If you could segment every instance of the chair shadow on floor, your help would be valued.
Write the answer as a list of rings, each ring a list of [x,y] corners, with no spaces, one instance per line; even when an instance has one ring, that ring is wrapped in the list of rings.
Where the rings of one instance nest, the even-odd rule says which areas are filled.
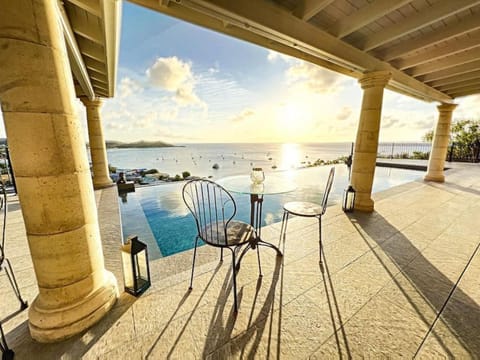
[[[439,320],[439,314],[441,314],[441,321],[455,337],[464,349],[474,358],[480,354],[480,341],[477,335],[480,331],[480,305],[460,288],[456,286],[463,275],[466,268],[479,248],[480,243],[473,249],[471,257],[465,262],[465,267],[458,277],[456,282],[453,282],[431,263],[413,243],[399,230],[392,225],[377,212],[370,214],[354,214],[349,217],[358,233],[369,247],[374,255],[415,311],[419,317],[429,328],[422,341],[418,346],[415,357],[421,349],[428,335],[433,336],[443,349],[446,355],[451,358],[455,357],[444,340],[431,330]],[[433,322],[428,321],[416,302],[402,286],[396,277],[400,272],[416,290],[423,300],[436,312],[437,316]],[[452,298],[454,293],[457,310],[468,309],[468,317],[465,312],[451,311],[444,311],[447,304]],[[386,254],[399,270],[396,275],[392,272],[381,257],[381,253]],[[366,233],[374,242],[369,241],[362,233]],[[371,226],[373,217],[375,217],[375,226]],[[392,234],[386,238],[383,233]],[[382,229],[381,233],[377,229]]]
[[[224,261],[219,263],[211,274],[206,284],[202,288],[198,298],[179,329],[175,330],[175,340],[167,340],[164,336],[172,326],[184,302],[191,293],[187,288],[183,298],[159,332],[156,338],[149,347],[145,359],[157,359],[160,352],[166,358],[174,358],[180,350],[180,344],[184,337],[192,330],[200,333],[206,330],[206,334],[201,336],[204,340],[201,358],[205,358],[210,355],[223,353],[227,351],[233,351],[238,356],[250,358],[254,357],[254,352],[261,340],[262,334],[268,329],[266,320],[274,311],[275,293],[280,276],[282,265],[281,257],[277,259],[273,273],[259,277],[256,281],[245,284],[239,283],[238,300],[239,310],[237,315],[232,305],[228,300],[232,290],[232,283],[231,268],[220,274],[221,266],[228,266],[229,261],[224,258]],[[217,276],[223,277],[220,293],[213,305],[207,305],[201,304]],[[192,323],[200,308],[212,311],[206,329],[191,329]],[[238,336],[234,336],[233,331],[239,317],[248,318],[245,329]],[[255,286],[255,290],[251,298],[251,303],[245,296],[245,286]],[[265,286],[269,286],[265,299],[261,304],[258,296],[261,289]],[[247,342],[254,345],[250,347],[251,353],[246,354],[246,348],[240,345]],[[240,272],[249,270],[244,263]],[[196,344],[192,343],[192,347],[202,346],[202,344]],[[274,331],[270,327],[267,331]],[[192,291],[196,291],[195,286]]]

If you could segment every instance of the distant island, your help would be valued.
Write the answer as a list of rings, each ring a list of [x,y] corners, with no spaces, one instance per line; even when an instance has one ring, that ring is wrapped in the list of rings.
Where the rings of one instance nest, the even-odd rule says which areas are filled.
[[[106,147],[107,149],[114,148],[144,148],[167,147],[176,147],[176,145],[169,144],[162,141],[142,141],[144,140],[134,142],[130,142],[126,143],[127,142],[113,141],[107,140],[106,143]]]

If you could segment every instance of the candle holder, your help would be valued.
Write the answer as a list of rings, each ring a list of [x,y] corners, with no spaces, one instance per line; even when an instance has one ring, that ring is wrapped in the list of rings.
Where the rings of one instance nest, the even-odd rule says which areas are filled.
[[[262,168],[253,168],[250,175],[251,180],[253,183],[254,184],[262,184],[265,179],[265,175]]]

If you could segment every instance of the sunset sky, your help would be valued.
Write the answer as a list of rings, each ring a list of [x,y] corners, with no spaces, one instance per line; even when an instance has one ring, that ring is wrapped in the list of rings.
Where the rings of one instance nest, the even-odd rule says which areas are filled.
[[[160,140],[173,143],[200,142],[323,142],[354,141],[360,109],[362,92],[356,80],[299,60],[165,16],[124,1],[123,8],[121,42],[115,99],[107,99],[102,109],[105,138],[109,140],[131,141],[138,140]],[[436,103],[426,103],[387,90],[384,97],[380,141],[420,141],[423,134],[433,128],[437,116]],[[454,118],[480,118],[480,95],[456,100],[460,105],[454,113]],[[77,100],[78,111],[86,130],[85,111],[82,104]]]

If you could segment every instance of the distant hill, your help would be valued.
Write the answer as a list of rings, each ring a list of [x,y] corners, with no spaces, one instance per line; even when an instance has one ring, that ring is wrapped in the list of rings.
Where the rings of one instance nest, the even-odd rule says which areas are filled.
[[[111,141],[107,140],[106,143],[106,147],[109,148],[143,148],[164,147],[173,147],[176,145],[169,144],[162,141],[141,141],[131,142],[127,143],[118,141]]]

